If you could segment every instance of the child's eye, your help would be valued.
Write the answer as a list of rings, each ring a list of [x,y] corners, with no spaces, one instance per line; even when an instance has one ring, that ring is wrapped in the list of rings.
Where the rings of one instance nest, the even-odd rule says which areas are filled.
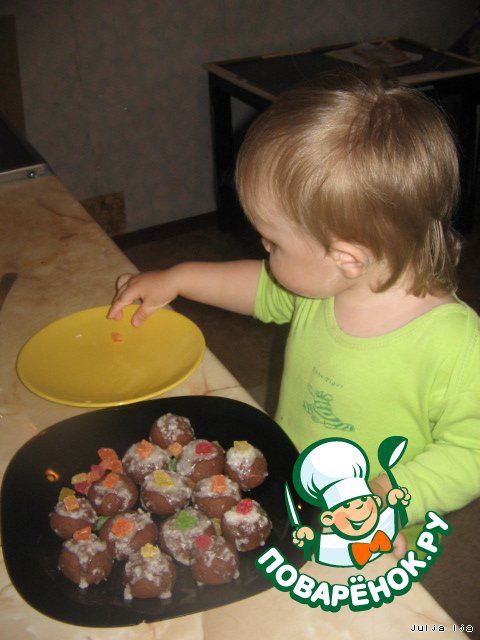
[[[361,502],[365,503],[366,501],[367,503],[368,498],[367,496],[363,496],[362,498],[361,496]]]
[[[345,509],[349,509],[350,507],[350,502],[345,502],[343,505]]]

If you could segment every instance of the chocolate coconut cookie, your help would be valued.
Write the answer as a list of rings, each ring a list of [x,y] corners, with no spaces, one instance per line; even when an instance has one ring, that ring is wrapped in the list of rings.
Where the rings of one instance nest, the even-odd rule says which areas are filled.
[[[156,470],[167,469],[170,461],[170,457],[167,452],[158,446],[146,440],[143,440],[130,446],[125,453],[122,459],[123,468],[126,474],[131,477],[136,484],[142,484],[146,476]]]
[[[259,503],[249,498],[244,498],[234,507],[225,513],[222,518],[221,525],[222,531],[225,538],[236,546],[237,550],[243,552],[252,550],[263,545],[270,534],[272,528],[272,524],[268,516]]]
[[[238,503],[241,498],[241,493],[238,484],[223,474],[218,474],[201,480],[196,483],[193,493],[192,500],[194,504],[211,518],[220,518],[229,509]]]
[[[106,542],[109,551],[112,557],[116,560],[124,560],[147,543],[155,543],[157,540],[158,532],[156,524],[152,520],[150,514],[139,509],[136,511],[121,513],[109,518],[101,528],[99,532],[100,539]]]
[[[191,568],[192,574],[198,585],[214,585],[225,584],[232,581],[239,576],[239,569],[238,556],[234,546],[222,537],[203,534],[195,538],[192,553]]]
[[[188,480],[176,472],[163,470],[158,470],[148,475],[143,482],[140,493],[141,504],[147,509],[158,515],[170,515],[182,509],[188,505],[192,493],[192,489]]]
[[[218,443],[209,441],[204,439],[196,439],[185,445],[178,459],[176,468],[177,472],[195,482],[207,477],[218,474],[223,473],[225,455],[223,449]]]
[[[158,598],[165,599],[171,597],[176,577],[176,571],[172,559],[161,551],[156,545],[146,544],[138,551],[131,555],[125,565],[124,572],[124,598],[128,600],[135,598]]]
[[[244,491],[250,490],[258,486],[264,481],[268,474],[267,462],[262,452],[247,441],[234,441],[234,445],[226,451],[225,468],[225,474],[239,484],[240,488]]]
[[[162,550],[172,556],[176,561],[187,566],[191,564],[191,554],[195,538],[204,533],[212,535],[216,532],[210,519],[204,514],[198,510],[192,507],[188,507],[171,516],[160,525],[159,530],[159,543]]]
[[[173,444],[177,443],[183,446],[194,439],[195,435],[190,421],[188,418],[170,413],[166,413],[158,418],[152,426],[150,432],[150,440],[162,448],[166,449]]]
[[[92,584],[97,584],[104,580],[110,575],[113,565],[113,560],[108,550],[105,542],[99,539],[96,535],[92,533],[90,527],[85,527],[87,528],[76,531],[73,538],[68,540],[63,543],[58,563],[59,568],[63,575],[83,589]]]
[[[64,539],[68,539],[72,537],[75,532],[88,526],[93,528],[97,519],[97,514],[88,500],[82,497],[77,497],[73,491],[64,488],[61,493],[58,501],[50,515],[50,527],[58,536]]]

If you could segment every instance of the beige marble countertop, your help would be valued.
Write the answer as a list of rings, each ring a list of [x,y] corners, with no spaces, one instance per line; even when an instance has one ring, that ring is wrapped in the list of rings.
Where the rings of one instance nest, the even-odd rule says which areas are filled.
[[[44,400],[28,391],[17,378],[15,368],[17,354],[27,339],[48,323],[71,313],[110,302],[116,277],[119,273],[136,269],[54,176],[0,185],[0,273],[16,272],[18,277],[0,312],[0,472],[2,476],[10,459],[21,445],[44,428],[87,410],[57,404]],[[278,640],[296,637],[329,640],[405,638],[413,625],[445,625],[445,631],[440,636],[460,638],[463,634],[453,631],[451,618],[417,582],[407,594],[380,608],[362,612],[351,612],[348,608],[337,613],[329,613],[297,603],[285,593],[271,588],[259,595],[202,613],[159,622],[112,629],[74,627],[51,619],[34,610],[22,600],[10,582],[2,557],[0,572],[0,635],[7,640],[35,638],[43,640],[141,640],[145,639],[220,640],[230,636],[238,640],[274,637]],[[256,406],[255,402],[207,348],[203,361],[191,377],[162,396],[191,395],[218,395],[243,401]],[[316,579],[333,583],[346,581],[349,575],[345,570],[323,567],[309,561],[303,570]],[[395,563],[386,556],[370,564],[364,573],[367,578],[382,575]],[[421,635],[438,636],[438,630]]]

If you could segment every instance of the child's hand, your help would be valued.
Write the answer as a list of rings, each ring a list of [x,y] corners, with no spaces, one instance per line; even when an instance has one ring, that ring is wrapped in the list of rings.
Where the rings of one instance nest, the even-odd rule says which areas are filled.
[[[394,507],[399,501],[403,506],[408,506],[411,499],[411,497],[406,487],[401,487],[403,488],[399,488],[391,489],[388,493],[386,498],[389,506]]]
[[[298,529],[293,531],[292,536],[293,543],[301,549],[304,545],[305,540],[310,541],[314,539],[314,531],[309,527],[303,526]]]
[[[139,327],[155,310],[164,306],[177,297],[177,291],[174,284],[174,279],[169,270],[154,272],[148,272],[135,275],[126,273],[119,276],[116,284],[117,293],[107,314],[107,318],[114,320],[122,319],[122,311],[124,307],[138,300],[142,302],[132,318],[132,324]]]

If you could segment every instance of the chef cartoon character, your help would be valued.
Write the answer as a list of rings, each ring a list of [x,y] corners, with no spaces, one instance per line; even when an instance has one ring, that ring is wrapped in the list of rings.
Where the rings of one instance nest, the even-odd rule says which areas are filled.
[[[301,525],[287,484],[286,489],[287,508],[294,529],[293,542],[304,549],[306,558],[313,546],[315,560],[321,564],[344,567],[353,566],[360,568],[383,553],[390,553],[393,549],[393,542],[397,534],[397,520],[399,515],[402,527],[406,522],[405,507],[409,504],[410,496],[407,489],[398,487],[390,469],[402,455],[407,443],[405,438],[395,436],[387,439],[379,447],[379,458],[392,483],[392,488],[386,496],[386,507],[382,510],[382,498],[373,494],[368,484],[369,461],[362,448],[349,440],[333,438],[319,441],[306,448],[296,461],[293,472],[293,482],[298,494],[307,502],[323,509],[318,519],[323,526],[322,533],[317,533],[312,528]]]

